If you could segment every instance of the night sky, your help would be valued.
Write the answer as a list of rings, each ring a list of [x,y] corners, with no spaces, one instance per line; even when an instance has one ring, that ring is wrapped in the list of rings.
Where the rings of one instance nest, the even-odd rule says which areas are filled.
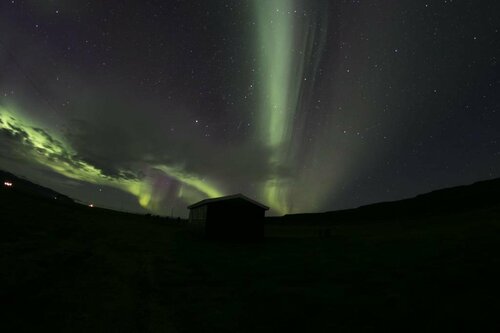
[[[0,2],[0,167],[89,204],[129,211],[186,216],[186,205],[202,199],[241,192],[272,207],[271,214],[324,211],[407,197],[443,187],[459,185],[500,176],[500,25],[498,0],[465,1],[365,0],[352,1],[270,0],[68,1],[11,0]]]

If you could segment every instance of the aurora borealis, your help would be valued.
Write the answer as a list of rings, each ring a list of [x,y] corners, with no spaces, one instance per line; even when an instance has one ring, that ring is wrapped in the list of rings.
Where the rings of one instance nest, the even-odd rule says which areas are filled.
[[[160,208],[159,203],[163,198],[162,193],[154,193],[151,185],[145,177],[129,176],[131,171],[121,171],[116,175],[112,176],[106,175],[99,169],[79,158],[76,152],[57,138],[43,129],[32,125],[12,114],[7,109],[0,109],[0,129],[7,135],[20,143],[20,151],[27,159],[43,165],[60,174],[72,179],[98,185],[114,187],[130,193],[136,196],[140,205],[144,208],[154,211]],[[164,172],[166,176],[192,188],[202,194],[213,198],[223,195],[205,181],[169,166],[158,165],[151,168]]]
[[[499,119],[498,21],[493,15],[498,6],[494,1],[426,1],[307,1],[303,0],[199,1],[58,1],[44,2],[25,0],[0,3],[0,168],[26,177],[82,201],[116,209],[185,216],[187,205],[201,199],[241,192],[270,206],[273,214],[322,211],[352,207],[373,202],[398,199],[439,188],[500,176]]]
[[[306,11],[297,2],[284,0],[279,1],[255,1],[256,15],[256,23],[258,34],[257,42],[255,46],[257,53],[256,57],[260,65],[260,102],[257,109],[261,111],[259,117],[259,137],[269,149],[269,163],[271,167],[271,177],[264,186],[264,199],[273,207],[281,212],[286,212],[290,210],[289,191],[293,185],[294,179],[283,179],[277,170],[292,165],[296,165],[293,160],[296,148],[301,146],[301,142],[293,142],[292,138],[297,135],[302,136],[301,129],[295,126],[297,115],[301,110],[301,100],[302,94],[310,85],[307,81],[307,67],[313,67],[318,61],[319,56],[313,54],[314,43],[319,39],[317,29],[326,31],[325,23],[321,20],[318,8],[310,11],[311,18],[305,15]],[[294,170],[295,177],[300,177],[300,171]],[[313,68],[311,73],[315,74],[317,68]],[[309,81],[315,80],[313,75]],[[296,15],[299,11],[303,15]]]

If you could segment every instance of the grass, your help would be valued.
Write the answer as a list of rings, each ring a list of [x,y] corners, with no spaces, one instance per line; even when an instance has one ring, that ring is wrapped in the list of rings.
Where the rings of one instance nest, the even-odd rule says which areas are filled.
[[[382,222],[375,224],[338,225],[332,228],[331,237],[277,237],[298,233],[294,227],[271,226],[267,232],[273,236],[260,243],[244,244],[211,242],[188,232],[181,226],[158,219],[82,207],[60,206],[2,191],[0,197],[3,203],[0,227],[0,296],[6,309],[1,312],[0,331],[5,332],[38,331],[69,332],[265,332],[288,331],[340,332],[392,330],[405,331],[428,331],[458,329],[497,331],[500,289],[500,215],[498,210],[423,220]]]

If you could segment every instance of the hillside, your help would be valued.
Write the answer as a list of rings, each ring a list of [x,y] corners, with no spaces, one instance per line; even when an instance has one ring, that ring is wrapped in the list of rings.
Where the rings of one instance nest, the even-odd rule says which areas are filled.
[[[74,200],[67,196],[50,189],[34,183],[28,180],[18,177],[11,173],[4,171],[0,170],[0,178],[1,186],[5,188],[6,184],[11,184],[9,189],[10,191],[19,192],[24,194],[46,199],[51,200],[56,200],[62,203],[70,204],[75,202]]]
[[[391,220],[405,220],[437,216],[456,215],[479,212],[486,210],[500,210],[500,178],[496,179],[478,182],[471,185],[461,186],[438,190],[411,198],[392,202],[385,202],[368,205],[357,208],[330,212],[303,214],[292,214],[277,218],[268,219],[269,223],[286,224],[325,224],[360,223]]]

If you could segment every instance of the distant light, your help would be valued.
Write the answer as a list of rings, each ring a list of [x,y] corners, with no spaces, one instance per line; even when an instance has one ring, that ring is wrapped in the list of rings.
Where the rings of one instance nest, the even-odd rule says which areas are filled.
[[[13,187],[13,183],[12,182],[4,181],[4,186],[9,187]]]
[[[95,206],[92,204],[87,205],[91,208],[93,208]]]

